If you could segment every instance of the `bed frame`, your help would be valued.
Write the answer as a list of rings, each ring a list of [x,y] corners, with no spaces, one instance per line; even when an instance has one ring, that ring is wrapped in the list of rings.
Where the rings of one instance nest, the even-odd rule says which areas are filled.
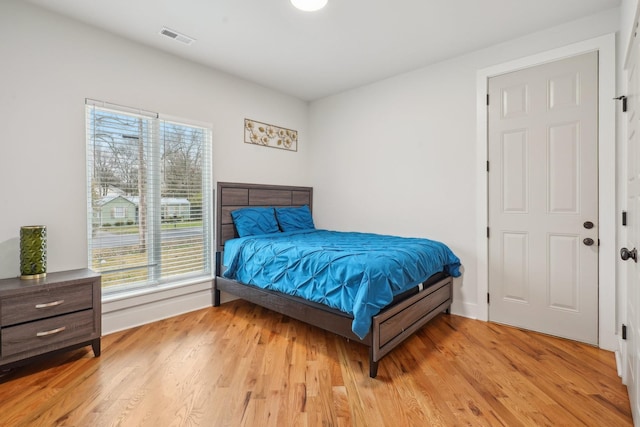
[[[222,257],[225,242],[229,239],[238,237],[229,212],[245,207],[272,206],[278,207],[307,205],[312,209],[313,189],[309,187],[301,187],[219,182],[217,186],[217,205],[216,228],[217,243],[216,260],[216,276],[213,289],[213,306],[220,306],[220,290],[296,319],[319,327],[365,345],[369,347],[369,376],[376,378],[379,360],[387,354],[439,313],[444,311],[448,313],[452,302],[452,278],[448,276],[435,282],[421,291],[395,304],[388,306],[373,317],[371,329],[363,340],[351,331],[352,316],[334,309],[296,297],[247,285],[221,277]]]

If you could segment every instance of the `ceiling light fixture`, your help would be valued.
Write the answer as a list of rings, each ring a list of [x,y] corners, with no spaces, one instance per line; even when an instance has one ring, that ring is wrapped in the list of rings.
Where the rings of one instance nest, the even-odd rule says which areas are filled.
[[[290,0],[293,6],[300,10],[310,12],[316,11],[321,9],[326,6],[328,0]]]

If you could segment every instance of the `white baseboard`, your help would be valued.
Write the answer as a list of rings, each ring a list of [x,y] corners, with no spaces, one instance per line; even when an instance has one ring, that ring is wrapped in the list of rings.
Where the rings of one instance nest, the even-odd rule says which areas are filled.
[[[473,319],[478,319],[477,313],[478,305],[474,303],[470,303],[460,302],[453,300],[451,307],[451,313],[457,315]]]
[[[102,309],[102,335],[106,335],[200,309],[212,306],[212,281],[195,283],[172,287],[163,288],[137,295],[116,296],[103,300]]]
[[[617,373],[619,377],[622,377],[622,363],[620,351],[617,351],[617,349],[614,353],[615,357]]]
[[[623,340],[621,336],[618,336],[618,349],[614,351],[615,356],[616,366],[618,375],[621,377],[623,384],[627,384],[627,380],[625,370],[626,365],[627,361],[627,344],[625,340]]]

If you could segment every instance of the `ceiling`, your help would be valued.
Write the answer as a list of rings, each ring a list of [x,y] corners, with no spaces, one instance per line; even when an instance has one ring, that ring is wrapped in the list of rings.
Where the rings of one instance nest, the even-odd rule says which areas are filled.
[[[618,6],[621,0],[372,0],[330,0],[323,10],[313,13],[297,11],[288,0],[27,0],[32,3],[130,39],[232,74],[305,100],[313,100],[421,67]],[[191,45],[185,45],[159,34],[163,26],[196,39]]]

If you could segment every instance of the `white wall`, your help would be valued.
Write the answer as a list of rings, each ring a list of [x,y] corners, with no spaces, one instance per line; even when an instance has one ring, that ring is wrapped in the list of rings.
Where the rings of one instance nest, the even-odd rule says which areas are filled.
[[[620,56],[621,62],[623,65],[629,48],[633,32],[633,25],[638,12],[638,0],[622,0],[620,7],[620,45],[621,54]]]
[[[477,250],[479,230],[476,219],[484,207],[477,200],[477,158],[483,158],[476,143],[476,75],[478,70],[617,31],[619,24],[619,10],[612,10],[508,42],[311,103],[310,129],[313,146],[314,217],[320,227],[350,229],[430,237],[448,243],[462,260],[464,267],[463,279],[456,281],[453,311],[476,318],[479,305],[484,304],[478,300]],[[600,141],[611,145],[615,141]]]
[[[19,275],[18,237],[20,225],[46,224],[48,233],[48,271],[55,271],[87,267],[84,98],[88,97],[212,124],[214,145],[213,156],[213,179],[305,185],[311,184],[307,169],[309,156],[307,127],[308,109],[305,102],[123,39],[19,1],[1,1],[0,6],[0,113],[2,120],[0,146],[0,278]],[[299,149],[298,153],[244,144],[243,121],[247,117],[299,130]]]
[[[87,267],[85,135],[84,98],[91,98],[211,124],[213,129],[213,167],[214,189],[216,181],[235,181],[298,185],[311,185],[309,170],[308,103],[121,38],[20,1],[2,0],[0,6],[0,113],[1,121],[0,158],[0,279],[19,275],[19,229],[21,225],[44,224],[48,228],[48,272]],[[186,284],[178,288],[166,288],[152,294],[128,295],[106,301],[103,307],[103,332],[108,333],[190,310],[211,305],[211,282]],[[299,130],[298,153],[244,144],[244,117]]]

